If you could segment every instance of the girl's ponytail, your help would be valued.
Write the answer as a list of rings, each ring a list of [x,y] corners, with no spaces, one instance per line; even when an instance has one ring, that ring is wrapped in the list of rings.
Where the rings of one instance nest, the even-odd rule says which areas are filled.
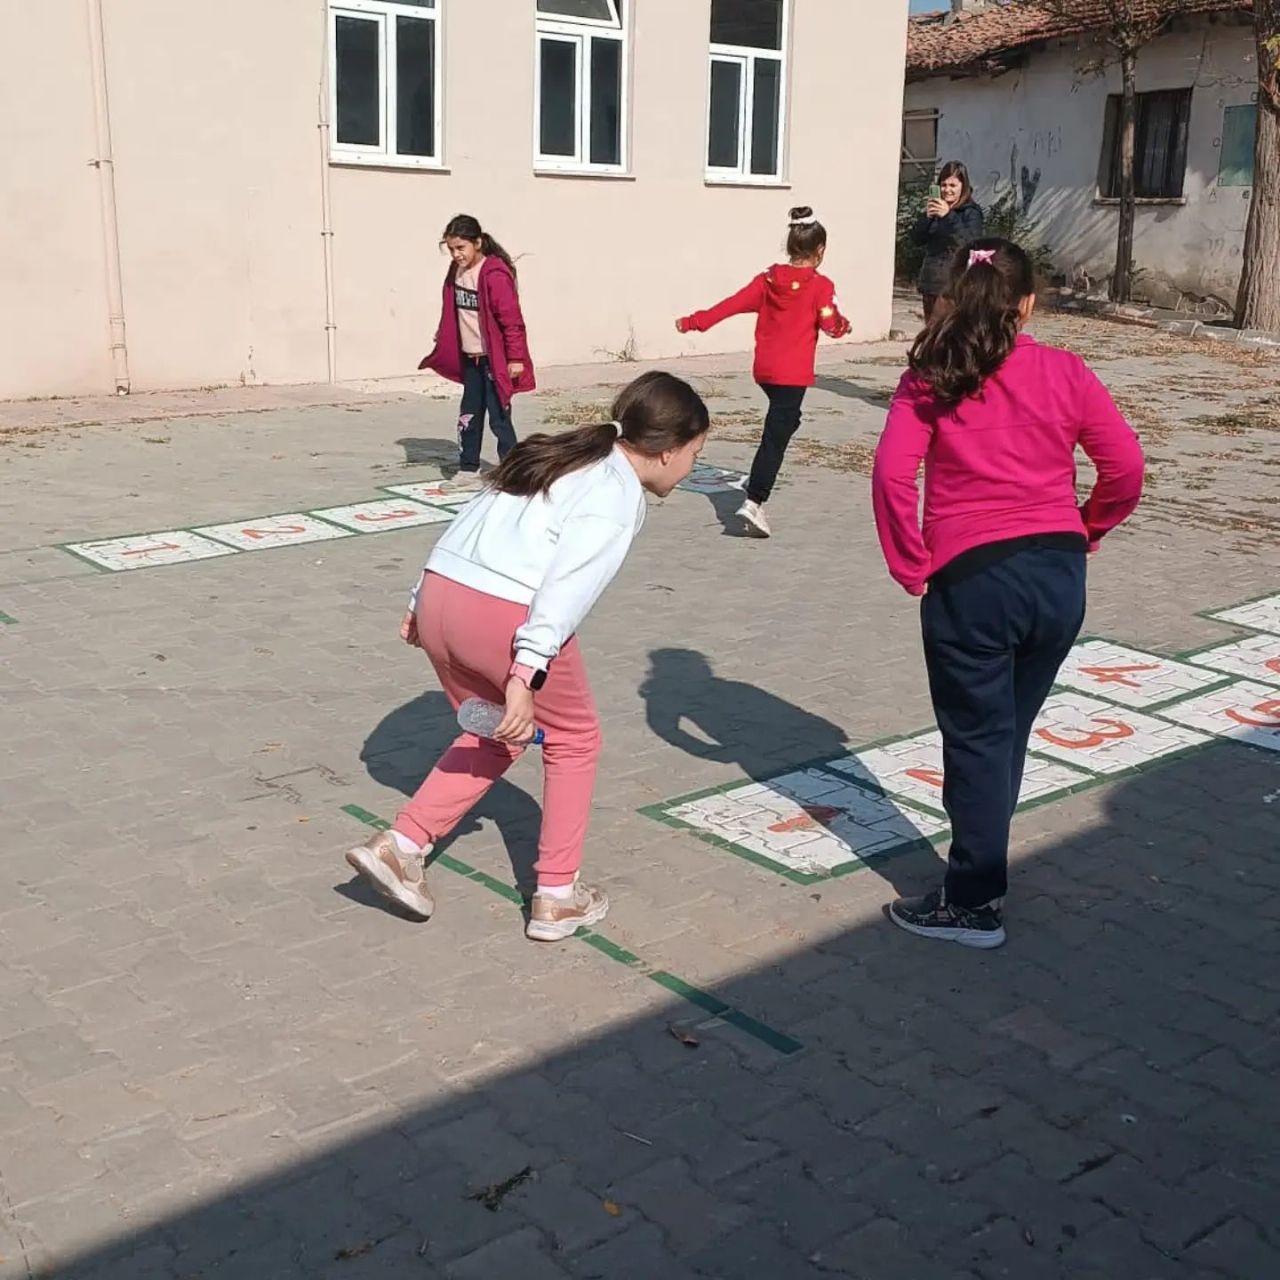
[[[614,421],[584,426],[558,435],[538,434],[521,441],[486,479],[487,485],[504,493],[527,497],[547,493],[558,479],[605,459],[620,441],[635,452],[652,456],[678,448],[706,434],[711,422],[704,402],[688,383],[661,370],[643,374],[622,390],[611,408]]]
[[[1019,333],[1021,302],[1035,292],[1035,274],[1030,258],[1018,245],[1000,238],[983,238],[961,248],[952,263],[950,287],[945,295],[947,303],[919,335],[911,348],[908,364],[924,380],[943,403],[954,404],[979,392],[984,381],[996,372],[1012,352]]]
[[[507,251],[487,232],[482,232],[480,236],[481,249],[486,257],[495,257],[504,262],[511,272],[514,279],[518,274],[517,269],[514,261]]]

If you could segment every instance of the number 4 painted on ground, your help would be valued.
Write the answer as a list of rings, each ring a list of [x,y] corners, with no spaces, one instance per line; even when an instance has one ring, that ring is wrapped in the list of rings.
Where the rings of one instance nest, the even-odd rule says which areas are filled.
[[[1117,684],[1138,690],[1141,686],[1140,681],[1130,678],[1131,673],[1142,671],[1152,671],[1160,669],[1159,663],[1142,664],[1101,666],[1084,666],[1079,669],[1081,674],[1090,676],[1100,685]]]

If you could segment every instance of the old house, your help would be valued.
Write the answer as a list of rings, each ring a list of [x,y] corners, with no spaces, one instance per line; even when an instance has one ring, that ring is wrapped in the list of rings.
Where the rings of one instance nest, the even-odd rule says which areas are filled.
[[[543,364],[745,348],[750,333],[732,325],[699,339],[677,336],[671,318],[730,290],[780,252],[790,205],[810,204],[832,229],[831,271],[858,288],[854,336],[871,339],[890,328],[892,231],[898,158],[883,123],[901,112],[906,0],[375,0],[225,0],[211,7],[160,0],[40,0],[0,7],[0,44],[11,51],[0,86],[0,130],[7,162],[0,176],[0,397],[222,384],[366,379],[411,373],[434,333],[446,260],[437,249],[442,226],[457,212],[475,213],[517,258],[535,358]]]
[[[968,165],[983,204],[1010,193],[1035,224],[1059,274],[1074,284],[1103,284],[1114,264],[1118,210],[1118,132],[1120,77],[1114,54],[1099,37],[1106,7],[1097,0],[1079,0],[1069,6],[953,0],[952,10],[910,21],[903,145],[903,180],[926,182],[936,163],[957,158]],[[1210,315],[1229,312],[1235,296],[1251,192],[1257,83],[1250,0],[1177,0],[1164,30],[1139,53],[1136,152],[1135,292],[1158,304]]]

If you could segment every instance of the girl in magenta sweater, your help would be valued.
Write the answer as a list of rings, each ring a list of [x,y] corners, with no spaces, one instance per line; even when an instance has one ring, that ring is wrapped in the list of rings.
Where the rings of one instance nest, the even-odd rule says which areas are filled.
[[[992,237],[960,250],[952,266],[951,308],[920,333],[892,403],[874,463],[873,497],[877,530],[890,573],[911,595],[921,596],[922,633],[932,701],[943,742],[943,800],[953,830],[945,885],[921,898],[897,900],[889,910],[894,923],[914,934],[986,949],[1002,945],[1010,820],[1016,807],[1032,725],[1081,626],[1085,611],[1086,555],[1135,509],[1142,491],[1143,457],[1137,438],[1094,373],[1073,353],[1042,347],[1022,331],[1035,306],[1033,264],[1017,245]],[[1087,501],[1078,506],[1075,489],[1075,447],[1092,459],[1098,479]],[[918,514],[917,473],[923,461],[925,473],[923,524]]]

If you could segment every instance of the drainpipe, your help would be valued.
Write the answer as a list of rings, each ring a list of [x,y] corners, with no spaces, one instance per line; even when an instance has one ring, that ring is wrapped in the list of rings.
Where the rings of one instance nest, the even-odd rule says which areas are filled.
[[[111,361],[116,393],[120,395],[129,395],[130,387],[114,172],[114,162],[110,125],[102,0],[87,0],[87,4],[95,121],[95,158],[89,162],[98,171],[109,319]]]
[[[318,131],[320,142],[320,173],[323,259],[324,265],[325,324],[328,383],[337,382],[337,363],[333,252],[333,231],[330,180],[330,130],[329,37],[329,0],[321,0],[320,7],[323,22],[321,47],[322,55],[318,110]]]

